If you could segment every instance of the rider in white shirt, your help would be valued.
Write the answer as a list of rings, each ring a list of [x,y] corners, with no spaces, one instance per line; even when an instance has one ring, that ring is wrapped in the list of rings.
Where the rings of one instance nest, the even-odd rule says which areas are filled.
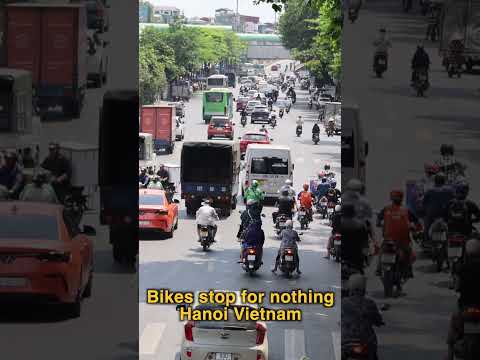
[[[216,223],[219,219],[218,215],[214,208],[209,205],[209,200],[205,200],[202,204],[202,206],[197,210],[196,215],[197,231],[198,233],[201,226],[208,226],[209,230],[211,231],[212,239],[214,239],[217,231],[217,227]]]

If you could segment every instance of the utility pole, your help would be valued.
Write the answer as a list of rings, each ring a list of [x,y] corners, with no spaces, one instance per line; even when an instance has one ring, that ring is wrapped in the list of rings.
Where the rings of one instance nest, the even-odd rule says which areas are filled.
[[[239,12],[238,8],[239,4],[239,0],[236,0],[236,9],[235,24],[235,28],[236,32],[239,32]]]

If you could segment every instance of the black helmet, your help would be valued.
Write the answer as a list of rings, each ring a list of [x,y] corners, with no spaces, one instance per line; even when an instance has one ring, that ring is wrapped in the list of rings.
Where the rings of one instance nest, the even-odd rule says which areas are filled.
[[[454,154],[454,146],[449,144],[442,144],[440,148],[440,152],[442,156],[453,156]]]
[[[435,186],[441,186],[445,185],[446,181],[446,177],[444,173],[443,173],[440,172],[435,175],[434,180]]]
[[[457,198],[461,199],[465,199],[468,195],[469,191],[469,184],[466,182],[461,182],[455,185],[455,191]]]
[[[284,189],[281,191],[281,195],[284,196],[288,196],[289,194],[289,193],[288,189]]]

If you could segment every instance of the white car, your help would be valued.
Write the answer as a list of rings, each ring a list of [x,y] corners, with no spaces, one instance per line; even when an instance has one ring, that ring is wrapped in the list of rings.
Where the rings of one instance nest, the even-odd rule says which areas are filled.
[[[237,321],[234,316],[233,312],[230,308],[228,322],[208,321],[185,322],[182,338],[180,356],[180,360],[268,360],[268,345],[267,326],[265,322],[259,321]],[[218,308],[223,310],[224,305],[214,304],[204,304],[200,305],[197,301],[193,306],[193,309],[199,309],[203,308],[214,309]],[[240,301],[240,292],[235,292],[237,295],[237,302],[229,307],[249,307],[253,309],[258,309],[258,306],[253,304],[242,304]],[[223,290],[217,290],[217,292],[226,292]],[[198,295],[194,298],[198,299]]]
[[[176,141],[181,141],[184,139],[185,135],[185,127],[183,119],[181,117],[177,116],[176,119],[175,138]]]
[[[248,115],[252,115],[251,114],[256,106],[258,106],[262,105],[260,101],[256,100],[249,100],[246,107],[246,111]]]
[[[87,53],[87,64],[88,80],[93,82],[94,87],[99,88],[107,81],[108,57],[105,50],[105,49],[108,44],[107,42],[101,39],[100,35],[97,31],[93,30],[88,30],[87,33],[88,48]]]

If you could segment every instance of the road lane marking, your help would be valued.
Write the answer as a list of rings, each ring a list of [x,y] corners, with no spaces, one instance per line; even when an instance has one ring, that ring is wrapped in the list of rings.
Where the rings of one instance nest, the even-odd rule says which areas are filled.
[[[139,345],[140,354],[151,355],[155,354],[157,348],[163,335],[163,333],[166,327],[166,323],[151,323],[146,326],[141,335]]]
[[[341,360],[341,350],[340,352],[341,346],[341,342],[340,333],[338,332],[332,332],[332,341],[333,343],[335,360]]]
[[[212,261],[208,262],[207,269],[208,272],[213,272],[214,270],[214,263],[215,262]]]
[[[297,360],[306,355],[305,350],[305,339],[304,330],[300,329],[285,329],[285,345],[284,360]]]

